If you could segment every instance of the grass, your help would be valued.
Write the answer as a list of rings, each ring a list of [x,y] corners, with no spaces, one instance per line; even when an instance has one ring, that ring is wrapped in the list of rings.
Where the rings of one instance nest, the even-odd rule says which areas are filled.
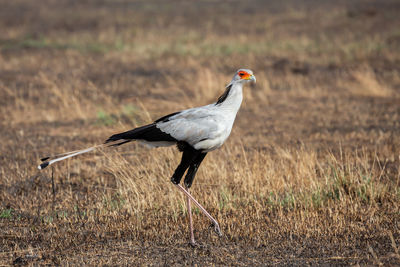
[[[1,219],[11,219],[13,216],[12,217],[13,209],[5,209],[1,211],[0,216]]]
[[[72,4],[62,1],[39,6],[23,1],[7,3],[0,11],[0,28],[3,34],[0,40],[0,132],[2,136],[0,163],[0,264],[51,265],[197,265],[201,266],[222,265],[328,265],[399,264],[400,234],[399,110],[400,90],[397,4],[387,0],[381,3],[367,5],[363,2],[335,4],[328,1],[316,4],[291,2],[285,4],[260,1],[245,2],[235,1],[230,6],[217,2],[176,3],[172,6],[158,1],[120,1],[112,4],[92,2]],[[220,95],[235,70],[240,67],[252,68],[257,78],[257,85],[245,87],[243,103],[230,138],[222,148],[207,155],[193,184],[192,193],[219,221],[225,237],[218,238],[198,209],[194,208],[195,237],[203,247],[189,248],[185,199],[168,180],[181,159],[175,148],[149,149],[145,146],[135,143],[86,155],[57,164],[41,172],[37,170],[38,159],[47,155],[86,147],[103,142],[108,136],[152,121],[163,115],[182,109],[212,103]]]

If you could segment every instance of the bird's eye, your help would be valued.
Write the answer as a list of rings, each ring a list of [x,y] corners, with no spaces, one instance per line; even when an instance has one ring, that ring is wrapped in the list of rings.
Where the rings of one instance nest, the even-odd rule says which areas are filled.
[[[243,76],[245,74],[242,72],[238,74],[241,76]]]

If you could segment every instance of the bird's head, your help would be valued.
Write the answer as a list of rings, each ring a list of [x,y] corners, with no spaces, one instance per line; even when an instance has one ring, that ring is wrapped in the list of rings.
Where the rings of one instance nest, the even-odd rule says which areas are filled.
[[[244,83],[251,82],[256,82],[256,78],[251,70],[247,69],[239,69],[234,76],[231,82],[231,84],[234,83]]]

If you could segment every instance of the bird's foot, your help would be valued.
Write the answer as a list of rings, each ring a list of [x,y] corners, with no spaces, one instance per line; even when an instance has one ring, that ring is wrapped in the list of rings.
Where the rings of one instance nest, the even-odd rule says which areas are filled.
[[[204,246],[199,244],[193,240],[189,240],[191,241],[189,243],[192,248],[201,248]]]
[[[216,232],[219,237],[222,237],[223,235],[220,228],[218,223],[216,224],[211,224],[211,227],[214,227],[214,231]]]

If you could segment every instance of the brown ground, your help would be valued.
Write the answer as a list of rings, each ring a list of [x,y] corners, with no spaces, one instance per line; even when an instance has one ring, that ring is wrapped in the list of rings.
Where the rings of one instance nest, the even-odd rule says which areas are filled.
[[[167,265],[244,265],[315,265],[400,264],[400,3],[395,1],[187,1],[41,1],[2,1],[0,9],[0,133],[2,138],[0,160],[0,265]],[[110,135],[151,121],[163,115],[185,108],[211,103],[219,96],[235,71],[241,67],[252,68],[257,78],[257,85],[245,87],[245,99],[230,138],[223,148],[208,155],[194,182],[193,193],[219,221],[225,236],[219,238],[212,232],[206,219],[195,209],[195,236],[202,247],[192,248],[187,243],[188,232],[184,198],[168,181],[180,158],[175,148],[150,150],[137,144],[94,153],[57,164],[41,172],[36,169],[40,157],[90,146],[103,141]]]

